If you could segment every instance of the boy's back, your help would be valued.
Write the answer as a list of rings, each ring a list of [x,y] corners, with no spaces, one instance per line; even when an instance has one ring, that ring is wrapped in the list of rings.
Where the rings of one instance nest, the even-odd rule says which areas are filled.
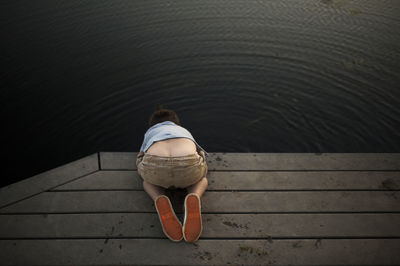
[[[155,142],[148,148],[147,153],[153,155],[173,157],[174,156],[183,156],[196,153],[196,147],[195,143],[191,140],[187,138],[171,138],[173,139],[168,139],[160,141]]]

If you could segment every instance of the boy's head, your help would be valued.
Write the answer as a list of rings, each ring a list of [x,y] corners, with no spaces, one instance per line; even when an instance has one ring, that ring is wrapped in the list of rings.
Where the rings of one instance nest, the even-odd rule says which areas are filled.
[[[171,121],[175,123],[176,124],[181,126],[179,119],[176,113],[172,110],[163,108],[162,105],[159,105],[150,117],[149,120],[149,127],[151,127],[156,124],[162,122],[167,121]]]

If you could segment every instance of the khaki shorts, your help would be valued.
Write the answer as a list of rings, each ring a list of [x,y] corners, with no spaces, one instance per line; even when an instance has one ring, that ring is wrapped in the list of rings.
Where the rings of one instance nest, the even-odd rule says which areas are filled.
[[[160,156],[147,154],[142,151],[137,155],[136,164],[142,178],[149,183],[166,188],[184,188],[196,183],[206,176],[208,171],[208,167],[206,163],[205,154],[203,150],[200,150],[194,154],[185,156],[171,157]]]

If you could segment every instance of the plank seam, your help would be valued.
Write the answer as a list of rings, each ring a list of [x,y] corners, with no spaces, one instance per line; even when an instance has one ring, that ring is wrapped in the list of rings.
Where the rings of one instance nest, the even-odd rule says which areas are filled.
[[[396,191],[400,191],[400,189],[246,189],[208,189],[205,191],[214,192],[293,192],[302,192],[325,191],[339,191],[337,192],[344,191],[348,192],[351,191],[378,191],[376,192],[387,191],[392,192]],[[142,189],[65,189],[55,190],[47,191],[48,192],[84,192],[105,191],[145,191]]]
[[[99,171],[100,170],[95,170],[95,171],[88,173],[84,175],[78,177],[74,179],[68,181],[64,183],[60,184],[45,191],[42,192],[49,192],[62,191],[64,190],[53,190],[56,188],[67,184],[73,182],[77,180],[85,177],[95,173]]]
[[[99,170],[95,170],[95,171],[88,173],[84,175],[68,181],[64,183],[60,184],[59,184],[56,186],[40,192],[34,194],[9,203],[0,207],[0,210],[9,206],[17,203],[22,201],[33,197],[43,193],[47,193],[51,191],[53,189],[59,186],[61,186],[73,181],[78,180],[76,179],[82,178],[93,173],[97,172]]]
[[[398,211],[319,211],[311,212],[313,211],[305,212],[300,211],[276,212],[220,212],[202,211],[202,214],[262,214],[307,214],[311,215],[316,214],[399,214],[400,210]],[[89,212],[84,212],[14,212],[0,213],[0,216],[13,215],[42,215],[63,214],[67,215],[70,214],[127,214],[131,213],[140,214],[157,214],[157,211],[101,211]],[[174,213],[179,214],[183,214],[183,212],[178,210]]]
[[[222,237],[221,238],[215,237],[200,237],[199,240],[260,240],[265,240],[269,241],[278,240],[297,240],[301,239],[305,240],[310,239],[321,239],[330,240],[328,239],[336,240],[359,239],[372,239],[370,240],[379,239],[400,239],[400,236],[371,237],[369,236],[334,236],[301,236],[303,237],[289,236],[285,237],[285,236],[274,237],[274,236],[267,237]],[[87,240],[110,239],[169,239],[166,237],[138,237],[118,236],[114,236],[110,237],[106,235],[105,236],[93,237],[56,237],[28,238],[24,237],[20,238],[0,238],[0,240]]]
[[[395,192],[399,191],[399,189],[393,190],[388,189],[386,190],[381,189],[363,190],[365,189],[357,190],[352,189],[346,190],[335,189],[329,190],[331,189],[311,190],[306,190],[300,189],[302,190],[243,190],[244,193],[245,192],[258,193],[267,192],[271,193],[280,192],[289,192],[287,193],[294,192],[323,192],[327,191],[331,192],[342,191],[348,191],[361,192],[365,191],[378,192]],[[127,191],[131,191],[144,192],[144,190],[125,190],[118,189],[114,190],[57,190],[45,191],[43,192],[50,193],[58,193],[69,192],[73,193],[90,192],[111,191],[116,192],[120,191],[122,192]],[[234,190],[230,189],[228,190],[218,190],[215,192],[223,193],[241,192],[242,190]],[[213,190],[206,190],[206,192],[214,192]]]
[[[333,169],[329,170],[325,169],[300,169],[302,170],[296,169],[288,169],[284,170],[280,169],[256,170],[248,169],[230,169],[232,170],[226,169],[228,170],[221,169],[215,170],[217,169],[208,169],[208,172],[361,172],[359,171],[366,172],[400,172],[400,170],[398,169],[353,169],[343,170]],[[137,168],[106,168],[100,170],[104,171],[137,171]]]

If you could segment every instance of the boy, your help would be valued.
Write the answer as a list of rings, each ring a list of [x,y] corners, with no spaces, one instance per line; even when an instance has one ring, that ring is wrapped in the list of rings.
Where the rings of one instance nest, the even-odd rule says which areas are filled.
[[[149,128],[146,133],[136,161],[138,173],[143,179],[143,185],[144,189],[153,200],[164,232],[171,241],[179,241],[183,238],[188,242],[193,242],[197,241],[202,231],[201,206],[200,199],[208,185],[208,181],[206,177],[208,170],[205,157],[206,152],[202,147],[197,144],[190,132],[181,126],[178,116],[173,110],[165,109],[158,107],[150,117],[149,122]],[[165,188],[186,188],[188,193],[184,200],[185,213],[183,227],[176,215],[169,199],[165,194]]]

